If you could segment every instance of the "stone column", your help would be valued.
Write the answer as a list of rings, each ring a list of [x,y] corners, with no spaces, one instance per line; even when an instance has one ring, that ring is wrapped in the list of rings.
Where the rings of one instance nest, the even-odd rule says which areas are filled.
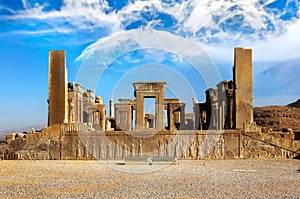
[[[174,122],[174,113],[173,115],[174,107],[171,103],[168,103],[167,111],[168,117],[168,124],[169,130],[170,130],[172,131],[176,129]]]
[[[232,129],[234,125],[232,124],[234,124],[233,117],[234,105],[234,101],[233,90],[231,86],[227,91],[226,96],[227,94],[227,103],[226,112],[227,112],[225,123],[225,128],[230,129]]]
[[[144,130],[144,125],[145,127],[144,120],[144,96],[143,96],[139,94],[137,94],[136,99],[136,119],[135,117],[136,121],[136,130]]]
[[[65,60],[65,51],[60,50],[56,51],[49,51],[49,57],[48,80],[48,87],[49,91],[48,95],[49,99],[49,112],[48,125],[50,126],[56,124],[68,123],[68,103],[67,80],[67,72]]]
[[[102,104],[102,107],[100,113],[100,126],[102,130],[105,130],[105,124],[106,114],[105,116],[106,105]]]
[[[180,103],[180,125],[179,130],[185,130],[185,125],[186,127],[185,120],[186,120],[185,115],[185,109],[186,103]]]
[[[110,109],[108,110],[110,110],[109,115],[109,117],[113,118],[114,116],[115,118],[114,113],[114,103],[113,99],[110,99],[109,104]]]
[[[197,130],[202,130],[201,119],[200,104],[198,103],[193,103],[193,112],[195,115],[194,129]]]
[[[239,129],[243,128],[243,124],[247,122],[252,123],[253,121],[253,105],[252,82],[252,49],[235,48],[234,53],[235,53],[234,58],[234,75],[233,73],[234,81],[234,93],[235,103],[234,101],[235,109],[235,129]]]
[[[160,91],[156,99],[155,104],[155,129],[159,131],[160,130],[164,129],[164,105],[163,107],[164,99],[164,91]]]
[[[225,128],[226,108],[227,103],[226,102],[227,99],[226,92],[228,90],[228,86],[229,84],[227,80],[223,80],[225,81],[221,81],[217,86],[218,104],[218,119],[219,117],[218,124],[218,129],[223,129]]]

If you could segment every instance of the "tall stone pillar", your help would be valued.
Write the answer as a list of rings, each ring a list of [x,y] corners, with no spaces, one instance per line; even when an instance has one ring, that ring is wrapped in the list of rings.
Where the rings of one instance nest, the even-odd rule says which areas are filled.
[[[185,114],[186,116],[185,112],[185,109],[186,103],[180,103],[180,123],[179,130],[185,130],[186,126],[185,121],[186,121]]]
[[[252,79],[252,49],[235,48],[234,63],[234,72],[233,76],[234,78],[234,96],[235,100],[234,105],[235,115],[234,119],[235,123],[235,128],[238,129],[243,128],[243,124],[247,122],[253,123],[253,108]]]
[[[228,84],[228,89],[226,90],[227,102],[226,114],[225,127],[226,129],[230,129],[234,128],[234,121],[233,117],[234,107],[234,96],[233,85],[233,81],[229,81]]]
[[[144,120],[144,96],[138,94],[136,97],[136,119],[135,117],[136,123],[136,130],[144,130],[144,125],[145,127]]]
[[[110,107],[109,112],[110,110],[109,114],[109,117],[113,118],[114,116],[114,103],[113,99],[110,99],[109,104],[109,109]]]
[[[217,86],[218,98],[218,119],[219,117],[218,124],[218,129],[224,129],[225,127],[226,114],[228,113],[226,112],[227,106],[227,96],[228,86],[229,84],[227,80],[223,80],[225,81],[221,81]]]
[[[167,112],[168,116],[167,120],[168,118],[168,126],[169,130],[173,131],[174,129],[175,131],[176,127],[174,121],[174,115],[173,111],[174,113],[174,108],[173,104],[169,103],[168,102]]]
[[[51,51],[49,53],[48,81],[49,112],[48,125],[50,126],[56,124],[60,124],[68,122],[68,102],[67,79],[67,72],[65,60],[65,51],[61,50]]]
[[[155,101],[155,129],[159,131],[165,128],[164,121],[164,105],[163,107],[164,102],[165,90],[160,90],[158,93],[158,94]]]

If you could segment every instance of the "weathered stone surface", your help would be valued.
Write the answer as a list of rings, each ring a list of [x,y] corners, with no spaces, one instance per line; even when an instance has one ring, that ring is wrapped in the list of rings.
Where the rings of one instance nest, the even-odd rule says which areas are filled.
[[[3,159],[4,155],[6,154],[9,149],[9,145],[8,144],[0,143],[0,160]]]
[[[242,129],[244,123],[248,122],[253,123],[253,103],[252,84],[253,86],[252,79],[252,49],[235,48],[234,63],[234,73],[233,73],[235,104],[235,129]]]
[[[293,133],[289,133],[289,137],[284,133],[277,132],[275,133],[244,133],[241,141],[242,143],[241,148],[242,146],[241,154],[243,158],[291,158],[296,157],[299,153],[299,145],[300,141],[294,140],[293,137]]]
[[[300,145],[300,141],[295,141],[293,133],[283,133],[275,132],[271,133],[245,132],[237,130],[221,131],[186,131],[188,130],[174,132],[168,131],[162,131],[149,137],[142,137],[139,135],[145,135],[145,132],[132,131],[130,136],[129,132],[117,131],[86,131],[82,132],[70,131],[62,131],[70,128],[63,128],[56,125],[51,128],[51,134],[47,128],[41,133],[32,134],[28,140],[18,139],[11,142],[10,146],[11,150],[7,153],[7,158],[14,159],[84,159],[88,160],[95,159],[124,159],[127,157],[144,157],[149,156],[153,157],[187,159],[225,159],[248,158],[292,158],[299,154]]]
[[[67,110],[68,108],[68,103],[67,80],[67,76],[65,58],[65,51],[61,50],[56,51],[50,51],[49,56],[49,62],[48,83],[49,91],[48,95],[49,99],[48,98],[49,106],[49,116],[48,120],[50,126],[55,124],[59,124],[67,122],[68,118]]]

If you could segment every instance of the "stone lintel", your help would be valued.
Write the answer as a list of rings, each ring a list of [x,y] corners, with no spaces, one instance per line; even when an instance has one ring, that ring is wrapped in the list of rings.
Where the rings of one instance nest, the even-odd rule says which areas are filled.
[[[180,102],[180,99],[178,98],[165,98],[164,100],[164,104],[171,103],[175,103]]]
[[[134,82],[133,84],[135,91],[165,91],[166,87],[166,82]]]
[[[132,105],[133,104],[133,100],[131,99],[126,99],[123,98],[119,99],[119,101],[121,103],[115,103],[118,104],[128,104]]]
[[[180,110],[185,108],[186,104],[187,103],[182,102],[179,102],[175,103],[168,103],[168,107],[171,109],[180,109]]]

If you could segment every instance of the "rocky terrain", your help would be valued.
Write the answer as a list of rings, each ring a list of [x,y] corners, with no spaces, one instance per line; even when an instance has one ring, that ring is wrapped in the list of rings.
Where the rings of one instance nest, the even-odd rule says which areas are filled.
[[[284,129],[291,128],[295,130],[296,129],[300,129],[300,108],[297,108],[285,106],[268,106],[264,107],[254,108],[254,120],[259,126],[272,128],[273,130],[280,131]]]
[[[254,121],[260,126],[270,128],[275,131],[285,131],[289,128],[294,129],[292,130],[296,132],[300,131],[300,98],[298,101],[290,104],[286,106],[270,106],[260,107],[254,108]]]

